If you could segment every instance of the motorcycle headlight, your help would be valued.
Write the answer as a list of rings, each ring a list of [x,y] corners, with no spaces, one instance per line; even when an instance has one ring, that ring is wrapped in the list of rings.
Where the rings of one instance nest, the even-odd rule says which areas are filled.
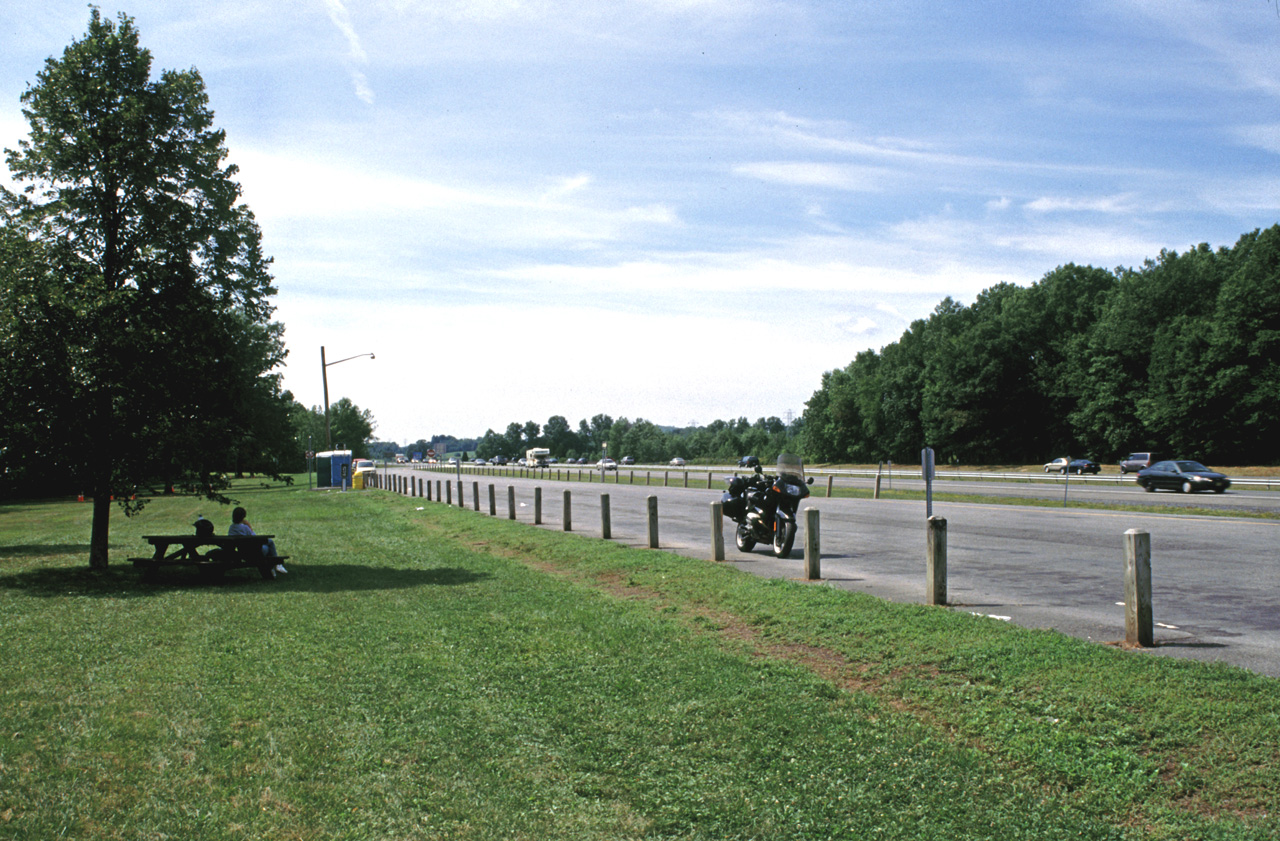
[[[790,483],[782,485],[783,491],[790,495],[797,496],[804,496],[804,490],[803,486],[795,485]]]

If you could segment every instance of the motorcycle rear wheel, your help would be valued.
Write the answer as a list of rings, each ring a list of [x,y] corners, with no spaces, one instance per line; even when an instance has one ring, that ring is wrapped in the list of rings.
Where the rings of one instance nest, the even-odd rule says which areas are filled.
[[[773,550],[776,558],[787,558],[791,554],[796,534],[796,523],[789,521],[779,521],[776,525],[773,544]]]
[[[736,544],[739,550],[743,552],[749,552],[755,547],[757,540],[752,536],[750,528],[745,522],[737,526],[735,538]]]

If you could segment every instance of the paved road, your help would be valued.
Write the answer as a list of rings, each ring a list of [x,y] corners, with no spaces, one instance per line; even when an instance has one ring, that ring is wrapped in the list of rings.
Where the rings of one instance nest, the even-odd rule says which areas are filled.
[[[996,617],[1030,628],[1047,628],[1103,643],[1124,639],[1123,579],[1125,530],[1135,528],[1151,533],[1156,654],[1233,664],[1280,678],[1280,521],[1165,514],[934,501],[934,513],[948,519],[949,600],[955,609]],[[895,602],[924,602],[925,515],[923,502],[812,497],[805,504],[821,510],[822,572],[826,585],[874,594]],[[613,539],[638,547],[647,546],[646,496],[659,496],[660,548],[696,558],[710,558],[710,503],[719,499],[720,490],[687,489],[621,483],[607,485],[487,476],[464,477],[467,507],[472,508],[472,481],[479,481],[486,513],[488,483],[497,486],[498,516],[506,517],[506,486],[516,487],[518,520],[532,524],[534,487],[543,487],[543,528],[562,529],[562,490],[571,489],[573,531],[600,535],[600,493],[609,492]],[[763,549],[740,554],[732,542],[732,523],[725,522],[726,561],[761,576],[795,578],[803,574],[802,534],[791,559],[779,561]],[[1142,502],[1185,499],[1179,495],[1135,493]],[[447,474],[414,473],[443,480]]]

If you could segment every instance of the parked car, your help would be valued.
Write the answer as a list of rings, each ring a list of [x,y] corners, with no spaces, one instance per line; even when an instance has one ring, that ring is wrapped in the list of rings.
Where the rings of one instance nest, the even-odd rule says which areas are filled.
[[[617,464],[613,459],[605,458],[597,462],[596,466],[603,470],[617,470]]]
[[[738,466],[744,468],[754,468],[760,466],[760,460],[755,455],[749,455],[741,458],[738,463]]]
[[[1044,473],[1056,472],[1066,474],[1068,466],[1068,459],[1064,457],[1060,457],[1044,465]]]
[[[635,465],[635,459],[630,456],[625,456],[620,460],[620,464],[627,466]]]
[[[1155,462],[1153,453],[1149,452],[1136,452],[1130,454],[1119,463],[1122,475],[1132,472],[1136,473],[1144,469],[1152,466]]]
[[[672,466],[678,466],[682,467],[686,465],[686,460],[680,457],[675,457],[668,463]]]
[[[487,461],[481,458],[475,458],[472,462],[473,465],[480,466],[485,466],[489,463]]]
[[[1183,493],[1189,493],[1206,490],[1222,493],[1230,486],[1230,480],[1223,474],[1210,470],[1199,462],[1190,460],[1168,460],[1158,462],[1149,467],[1139,471],[1135,481],[1149,493],[1159,489],[1177,490]]]
[[[490,459],[490,464],[497,466],[501,466],[505,465],[509,462],[506,457],[500,455],[494,457]]]

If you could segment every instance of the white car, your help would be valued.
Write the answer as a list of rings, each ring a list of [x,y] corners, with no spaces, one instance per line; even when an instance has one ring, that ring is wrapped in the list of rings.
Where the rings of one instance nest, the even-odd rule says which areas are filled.
[[[1044,465],[1044,473],[1056,472],[1066,474],[1068,469],[1068,459],[1064,457],[1060,457]]]
[[[670,466],[677,466],[682,467],[686,465],[685,459],[679,457],[675,457],[669,462]]]
[[[609,470],[617,470],[617,462],[609,458],[605,458],[597,462],[596,466],[602,470],[608,471]]]

